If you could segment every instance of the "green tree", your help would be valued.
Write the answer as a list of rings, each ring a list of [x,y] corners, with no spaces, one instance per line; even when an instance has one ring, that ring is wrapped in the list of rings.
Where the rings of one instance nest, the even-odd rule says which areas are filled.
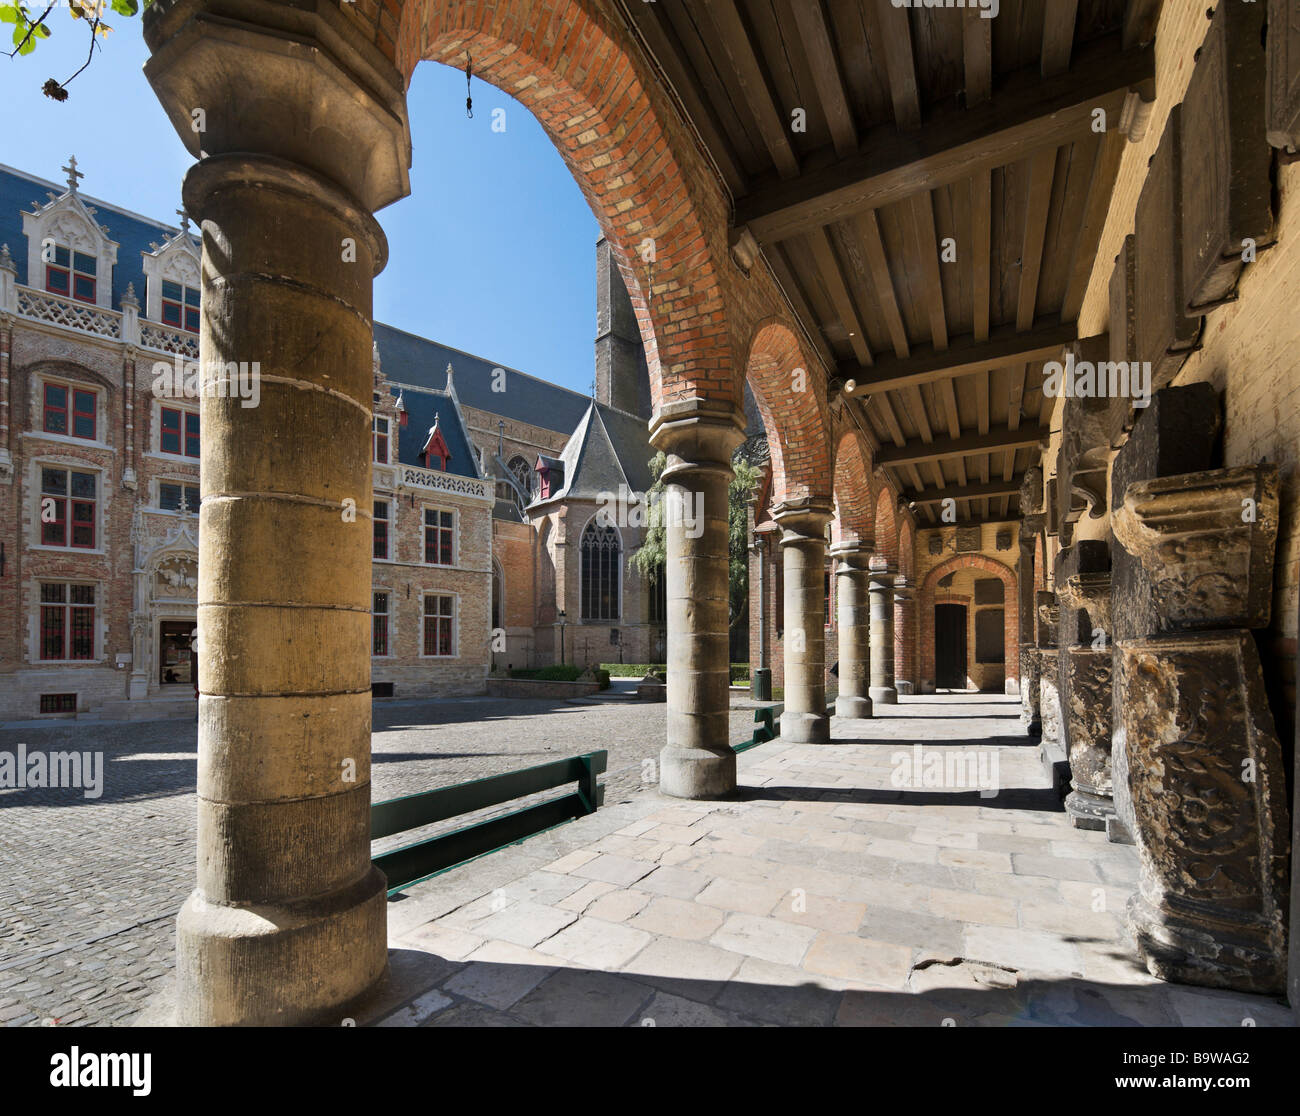
[[[748,600],[748,528],[747,509],[749,498],[760,477],[760,471],[741,457],[733,461],[733,475],[728,488],[729,552],[729,618],[733,625],[747,614]],[[647,494],[648,503],[645,540],[631,558],[632,567],[650,583],[657,585],[664,572],[667,555],[663,497],[666,487],[662,477],[667,461],[664,452],[659,452],[648,462],[653,482]]]
[[[39,1],[34,5],[18,2],[10,3],[0,2],[0,24],[12,25],[12,49],[6,53],[11,58],[32,54],[40,41],[53,35],[48,20],[56,6],[66,6],[72,20],[83,23],[87,30],[89,43],[86,61],[73,75],[62,82],[50,77],[42,87],[45,95],[61,102],[68,99],[67,85],[89,65],[101,41],[113,28],[103,20],[107,9],[123,17],[132,17],[139,11],[141,0],[51,0],[43,9]],[[153,0],[142,0],[147,7]]]

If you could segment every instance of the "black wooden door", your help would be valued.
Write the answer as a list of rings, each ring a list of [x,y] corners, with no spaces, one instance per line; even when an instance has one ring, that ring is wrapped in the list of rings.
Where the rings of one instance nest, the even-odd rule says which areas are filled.
[[[936,604],[935,613],[936,682],[937,688],[962,689],[967,688],[967,606],[956,604]]]

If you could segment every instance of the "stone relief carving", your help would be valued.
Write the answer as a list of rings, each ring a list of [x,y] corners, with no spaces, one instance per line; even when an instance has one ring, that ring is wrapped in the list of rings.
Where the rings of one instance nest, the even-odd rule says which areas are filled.
[[[1271,568],[1278,527],[1279,479],[1276,465],[1258,465],[1167,477],[1130,484],[1114,518],[1114,537],[1142,564],[1162,605],[1158,621],[1160,631],[1268,625],[1271,610],[1272,590]]]

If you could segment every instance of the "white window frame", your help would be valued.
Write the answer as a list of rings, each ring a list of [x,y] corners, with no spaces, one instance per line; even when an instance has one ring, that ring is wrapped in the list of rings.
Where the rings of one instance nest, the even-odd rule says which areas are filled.
[[[423,659],[449,660],[459,658],[460,617],[460,597],[458,593],[435,589],[426,589],[420,593],[420,632],[419,657]],[[451,625],[451,639],[452,651],[449,655],[429,654],[425,653],[427,621],[432,618],[427,614],[425,601],[431,597],[449,598],[452,602]]]
[[[458,507],[422,502],[420,518],[420,564],[428,568],[439,569],[447,569],[458,568],[460,563],[460,517]],[[452,515],[452,554],[450,563],[427,562],[427,534],[428,526],[425,520],[426,511],[446,512]]]

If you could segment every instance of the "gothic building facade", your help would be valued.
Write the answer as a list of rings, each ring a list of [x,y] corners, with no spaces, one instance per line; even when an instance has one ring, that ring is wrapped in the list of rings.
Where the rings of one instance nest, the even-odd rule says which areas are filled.
[[[0,721],[79,716],[129,718],[192,714],[203,650],[197,623],[201,400],[197,393],[200,253],[186,221],[174,228],[82,194],[74,159],[65,186],[0,166],[0,568]],[[491,669],[662,660],[663,610],[629,562],[644,534],[640,527],[596,514],[619,495],[648,489],[648,377],[627,295],[602,240],[597,253],[599,288],[596,391],[591,398],[390,327],[375,324],[372,493],[341,501],[340,515],[373,534],[372,687],[377,697],[429,697],[482,692]],[[218,385],[257,405],[257,367],[240,367]],[[284,641],[296,639],[292,618],[285,618]]]

